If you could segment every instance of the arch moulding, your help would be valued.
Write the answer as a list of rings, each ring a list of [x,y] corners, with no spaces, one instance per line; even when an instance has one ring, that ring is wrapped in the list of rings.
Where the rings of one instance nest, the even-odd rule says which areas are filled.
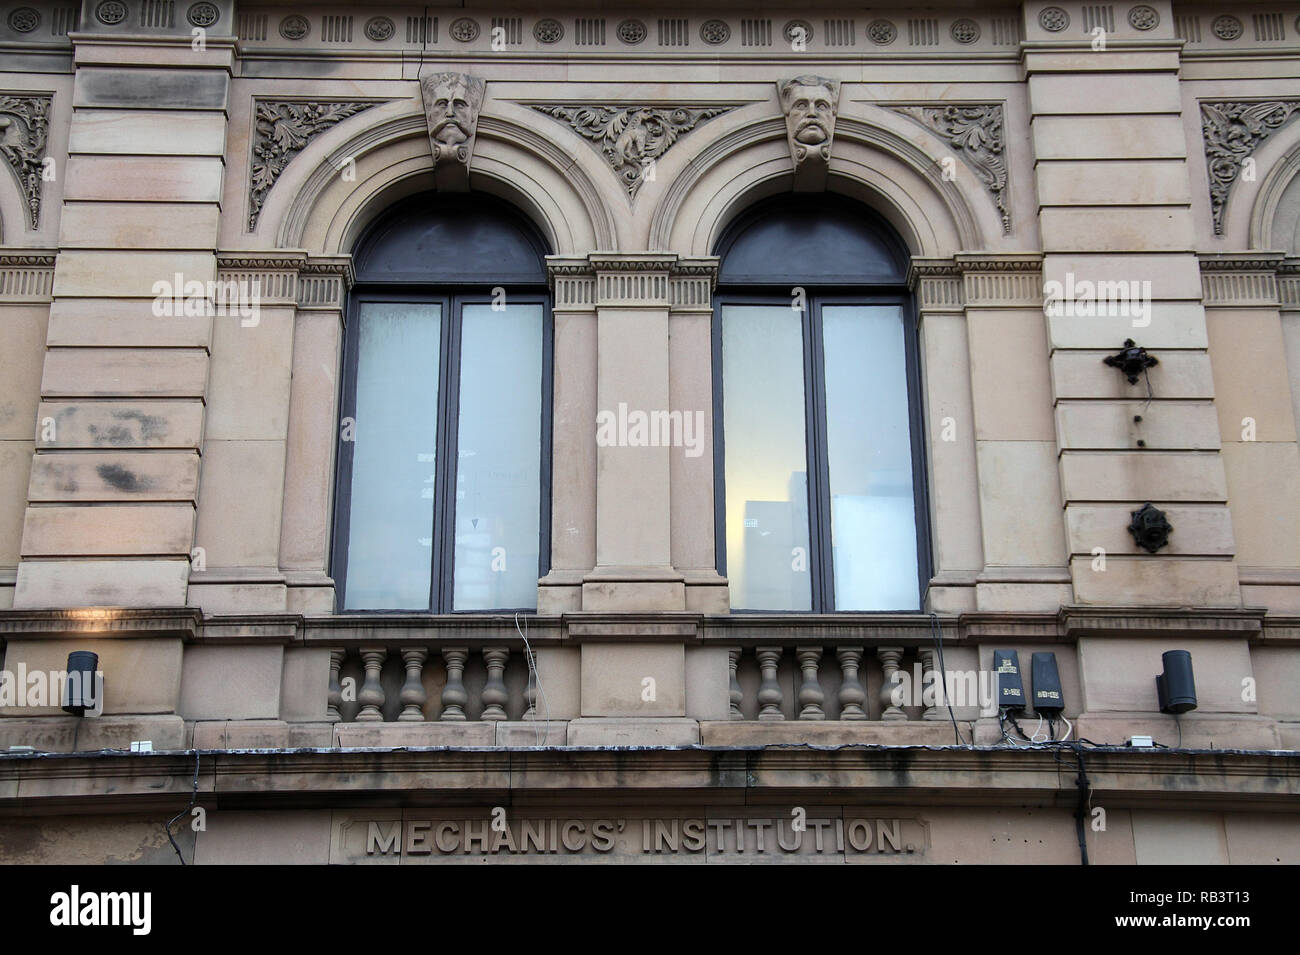
[[[317,138],[289,165],[266,200],[255,235],[264,237],[263,247],[302,249],[318,255],[348,254],[359,235],[371,221],[402,197],[433,189],[433,167],[426,122],[418,100],[400,100],[364,111]],[[615,225],[586,169],[574,163],[571,155],[536,128],[525,126],[508,113],[510,104],[487,102],[480,117],[470,175],[471,188],[505,199],[534,221],[556,254],[576,254],[615,246]],[[346,180],[339,173],[351,159],[356,177]]]

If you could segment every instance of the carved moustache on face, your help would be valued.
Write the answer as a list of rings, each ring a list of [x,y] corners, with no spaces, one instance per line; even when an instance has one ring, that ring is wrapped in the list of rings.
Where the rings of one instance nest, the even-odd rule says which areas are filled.
[[[434,104],[434,112],[439,118],[433,128],[432,137],[439,143],[450,146],[460,145],[469,139],[468,129],[470,125],[471,109],[466,89],[442,87],[436,91],[437,95]]]
[[[790,114],[797,119],[794,135],[796,141],[805,145],[816,146],[826,142],[829,138],[830,123],[835,113],[826,89],[802,87],[793,91]]]

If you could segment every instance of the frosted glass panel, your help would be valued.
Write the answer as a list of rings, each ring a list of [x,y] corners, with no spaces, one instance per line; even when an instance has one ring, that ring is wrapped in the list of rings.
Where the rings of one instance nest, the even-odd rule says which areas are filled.
[[[454,610],[533,608],[536,604],[539,561],[541,393],[543,313],[541,304],[508,305],[498,312],[488,304],[463,306],[456,493]]]
[[[430,598],[441,314],[439,304],[370,303],[360,305],[355,439],[353,457],[345,605],[347,609],[428,609]]]
[[[785,306],[725,306],[722,311],[722,354],[724,401],[726,532],[726,563],[732,608],[760,610],[810,610],[811,598],[802,326],[802,313]]]
[[[835,610],[901,610],[918,608],[917,548],[903,315],[898,306],[825,306],[822,311],[834,577]]]

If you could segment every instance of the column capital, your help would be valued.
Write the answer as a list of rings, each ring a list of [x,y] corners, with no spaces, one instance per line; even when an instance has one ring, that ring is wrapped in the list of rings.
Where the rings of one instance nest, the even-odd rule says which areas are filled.
[[[668,308],[674,311],[711,311],[711,291],[717,285],[718,257],[685,257],[669,252],[594,252],[584,256],[546,256],[548,279],[555,296],[554,307],[558,310],[590,310],[597,307]]]

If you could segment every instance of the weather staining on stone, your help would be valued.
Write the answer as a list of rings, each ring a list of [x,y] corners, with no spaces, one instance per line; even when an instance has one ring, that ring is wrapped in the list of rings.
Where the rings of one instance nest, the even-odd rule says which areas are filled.
[[[248,230],[254,232],[267,195],[285,168],[316,136],[340,122],[377,104],[373,102],[299,102],[256,100],[255,105],[255,123],[250,174]]]
[[[994,198],[1005,235],[1011,233],[1011,218],[1007,198],[1008,172],[1004,154],[1003,111],[1001,104],[965,104],[967,105],[890,107],[895,111],[910,118],[946,140],[957,155],[977,172]]]
[[[486,85],[484,80],[462,73],[443,72],[424,75],[420,80],[420,89],[434,164],[435,183],[439,190],[469,191],[469,164],[473,151],[479,114],[485,97]]]
[[[52,96],[0,94],[0,152],[18,181],[26,205],[29,229],[39,228],[44,162],[47,142],[49,113]]]
[[[779,98],[786,122],[788,141],[795,170],[794,191],[823,191],[825,187],[837,113],[840,85],[837,81],[818,76],[804,75],[778,83]]]
[[[595,147],[618,176],[630,199],[634,199],[647,177],[648,170],[686,133],[708,120],[731,111],[734,107],[583,106],[536,105],[532,108],[567,124]]]

